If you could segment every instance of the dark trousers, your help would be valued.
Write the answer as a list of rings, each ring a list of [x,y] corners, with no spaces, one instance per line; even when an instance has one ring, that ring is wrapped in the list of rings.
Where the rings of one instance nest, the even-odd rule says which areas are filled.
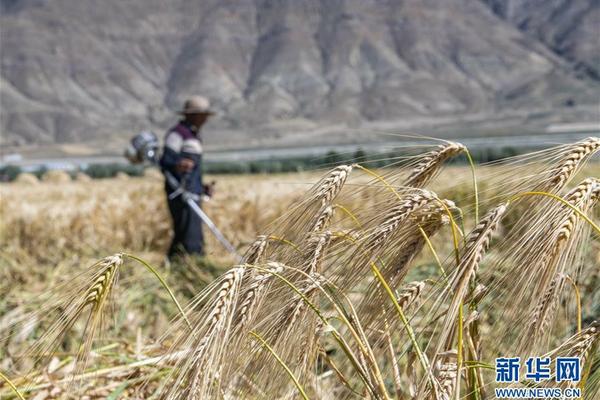
[[[169,209],[172,217],[174,234],[172,242],[168,252],[169,260],[178,255],[189,254],[204,255],[204,242],[202,230],[202,222],[199,216],[178,196],[172,200],[168,200]]]

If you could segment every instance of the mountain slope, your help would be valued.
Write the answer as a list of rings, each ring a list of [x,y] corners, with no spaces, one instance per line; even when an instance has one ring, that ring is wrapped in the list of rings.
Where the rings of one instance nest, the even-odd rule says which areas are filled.
[[[600,2],[593,0],[485,0],[496,14],[505,19],[530,36],[541,41],[557,54],[574,63],[578,70],[596,79],[600,79]]]
[[[235,132],[236,137],[257,143],[275,140],[317,127],[346,126],[385,122],[391,127],[414,121],[467,115],[493,115],[500,112],[558,109],[567,102],[594,104],[598,85],[593,64],[598,54],[593,45],[593,29],[573,24],[573,17],[549,17],[545,1],[395,0],[388,1],[338,0],[216,1],[105,0],[101,3],[91,0],[2,0],[1,33],[0,129],[5,144],[90,142],[115,138],[120,141],[134,131],[148,127],[163,129],[173,121],[173,112],[189,94],[200,93],[210,97],[220,114],[210,129]],[[558,11],[565,5],[558,1],[552,1]],[[526,23],[521,19],[524,12],[531,14]],[[214,141],[227,142],[225,135]],[[592,8],[593,0],[583,2]]]

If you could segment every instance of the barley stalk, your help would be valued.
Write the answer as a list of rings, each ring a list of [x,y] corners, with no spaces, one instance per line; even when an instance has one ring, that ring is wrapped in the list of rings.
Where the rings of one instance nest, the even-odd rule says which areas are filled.
[[[280,324],[279,327],[286,330],[295,325],[296,321],[301,318],[300,317],[303,311],[307,309],[305,298],[311,299],[318,290],[322,285],[319,281],[321,279],[317,279],[309,281],[301,291],[304,296],[297,299],[291,304],[287,308],[282,314],[285,318],[285,323]]]
[[[551,282],[543,296],[540,298],[531,318],[531,322],[529,334],[524,337],[525,346],[529,346],[533,342],[542,337],[549,327],[553,315],[564,283],[564,275],[558,274]]]
[[[436,200],[436,197],[434,193],[425,190],[421,190],[415,193],[410,194],[401,200],[399,204],[393,207],[385,217],[380,226],[378,226],[369,238],[369,247],[371,248],[376,247],[385,241],[391,233],[395,231],[402,223],[408,219],[412,212]]]
[[[265,235],[259,235],[256,239],[250,246],[244,255],[243,260],[245,264],[256,264],[263,254],[265,250],[268,243],[268,237]]]
[[[310,257],[304,269],[309,275],[320,273],[322,260],[325,255],[325,251],[330,243],[332,235],[329,231],[323,233],[315,236],[309,241],[309,249],[307,253],[311,256]]]
[[[60,312],[59,316],[42,335],[36,343],[27,351],[28,355],[35,357],[43,357],[53,353],[65,336],[82,316],[86,309],[89,308],[89,314],[82,334],[83,342],[79,347],[75,359],[75,375],[81,373],[86,366],[92,344],[96,337],[102,321],[108,299],[117,278],[119,269],[124,262],[121,253],[102,259],[88,269],[93,272],[91,284],[83,282],[84,287],[76,283],[73,288],[64,288],[68,292],[55,304],[48,307]]]
[[[581,387],[585,388],[585,383],[591,368],[591,364],[594,358],[594,351],[600,343],[600,322],[594,321],[584,329],[569,338],[558,347],[543,356],[554,360],[558,357],[575,357],[580,359],[581,367]],[[558,385],[572,387],[578,384],[574,382],[563,382]]]
[[[594,320],[590,325],[580,332],[571,337],[564,345],[559,348],[559,352],[563,352],[568,356],[581,358],[582,365],[585,365],[590,355],[590,351],[595,343],[600,339],[600,322]]]
[[[119,256],[112,256],[104,262],[105,266],[104,270],[98,276],[86,293],[83,301],[84,305],[92,304],[95,308],[100,306],[102,301],[105,299],[112,286],[116,271],[122,263],[122,258]]]
[[[412,187],[422,187],[435,176],[436,173],[444,162],[450,158],[466,150],[465,146],[459,143],[451,142],[447,142],[436,149],[420,156],[420,161],[412,170],[404,185]]]
[[[492,235],[498,227],[500,221],[506,210],[506,205],[503,204],[491,210],[487,214],[467,237],[460,263],[457,267],[455,272],[449,282],[447,292],[451,293],[452,299],[448,311],[444,320],[444,327],[439,347],[444,346],[451,346],[451,341],[453,329],[451,329],[455,322],[466,296],[469,282],[474,278],[478,271],[479,265],[489,246]]]
[[[559,163],[551,172],[553,179],[549,182],[553,187],[560,188],[564,186],[568,182],[583,160],[589,156],[600,150],[600,138],[596,137],[589,137],[568,147],[568,150]]]
[[[192,336],[191,349],[191,356],[178,364],[177,373],[171,378],[172,384],[161,393],[161,398],[170,399],[177,399],[183,396],[194,400],[198,399],[211,398],[216,382],[219,378],[223,365],[224,350],[231,334],[230,326],[235,311],[236,295],[246,267],[235,267],[228,271],[221,279],[220,285],[207,315],[201,315],[194,327],[194,332],[203,332],[202,337],[198,334]]]
[[[266,287],[272,278],[273,273],[279,273],[283,272],[284,268],[283,264],[273,262],[269,262],[266,267],[271,273],[267,272],[255,275],[244,290],[242,298],[237,308],[240,311],[237,313],[235,325],[238,325],[241,330],[246,329],[248,322],[252,319],[256,306],[260,303],[260,298]]]
[[[440,399],[445,400],[450,400],[454,394],[455,386],[457,379],[457,366],[456,362],[449,361],[441,364],[437,372],[437,377],[439,382],[440,390]]]
[[[525,338],[528,339],[542,336],[552,320],[560,291],[564,282],[564,276],[562,272],[558,272],[562,254],[569,254],[568,248],[577,242],[577,238],[571,237],[579,230],[575,229],[581,221],[576,213],[572,209],[562,205],[561,212],[557,217],[561,222],[553,227],[554,234],[543,233],[548,239],[543,238],[540,240],[550,240],[550,249],[544,253],[540,267],[543,275],[538,286],[542,296],[533,314],[533,326],[537,326],[537,330]],[[565,195],[565,201],[573,206],[585,209],[592,206],[596,200],[595,191],[598,186],[598,180],[594,178],[587,178]],[[545,283],[550,279],[546,277],[559,273],[550,283]]]
[[[386,262],[386,265],[381,272],[391,287],[398,287],[408,272],[411,260],[419,254],[423,247],[426,241],[420,231],[415,229],[414,226],[410,226],[405,235],[402,236],[402,240],[389,246],[398,254]],[[419,209],[414,213],[410,215],[410,222],[419,226],[428,237],[434,235],[447,221],[445,210],[437,200]],[[378,282],[374,281],[369,286],[364,297],[359,306],[359,312],[364,326],[370,329],[373,324],[377,322],[377,318],[380,312],[373,312],[380,309],[384,311],[392,305],[382,297]],[[451,208],[455,207],[453,203],[447,200],[441,201]]]
[[[397,295],[397,300],[399,305],[405,310],[416,301],[425,286],[425,281],[414,281],[405,285]]]
[[[586,208],[591,206],[597,200],[597,196],[599,181],[595,178],[587,178],[565,196],[566,201],[573,206],[581,208]],[[562,243],[568,240],[574,230],[574,226],[578,221],[578,216],[572,209],[566,209],[567,215],[558,229],[558,233],[555,247],[560,247]]]
[[[317,219],[309,231],[312,232],[318,232],[324,229],[328,226],[331,219],[333,215],[334,210],[332,206],[328,205],[319,213]]]
[[[331,204],[332,200],[336,197],[343,186],[347,178],[352,170],[352,166],[348,165],[343,165],[335,168],[318,184],[316,192],[313,197],[315,201],[320,201],[323,208]]]

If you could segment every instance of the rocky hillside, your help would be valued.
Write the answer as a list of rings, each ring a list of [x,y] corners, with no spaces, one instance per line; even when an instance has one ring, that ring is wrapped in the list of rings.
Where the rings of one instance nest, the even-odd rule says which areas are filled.
[[[539,40],[557,55],[572,63],[576,70],[595,79],[600,79],[600,5],[599,1],[563,0],[486,0],[495,13],[535,39]]]
[[[370,126],[404,129],[439,121],[478,120],[506,115],[507,120],[518,114],[523,122],[541,113],[554,121],[593,118],[599,85],[599,3],[594,0],[230,0],[102,0],[1,0],[1,73],[0,77],[2,142],[7,145],[66,143],[94,143],[102,147],[114,139],[118,142],[142,128],[165,129],[173,120],[173,111],[189,93],[201,93],[211,98],[220,114],[211,124],[215,132],[235,132],[213,138],[214,143],[230,143],[232,138],[247,139],[249,143],[292,143],[307,139],[298,132],[322,132],[308,137],[315,143],[349,127]]]

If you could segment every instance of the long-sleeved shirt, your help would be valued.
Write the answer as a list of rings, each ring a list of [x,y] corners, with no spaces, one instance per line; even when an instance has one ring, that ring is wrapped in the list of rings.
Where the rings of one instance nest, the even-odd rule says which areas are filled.
[[[172,174],[180,181],[185,180],[186,190],[196,194],[201,194],[202,190],[202,168],[201,164],[202,154],[202,144],[200,138],[183,122],[181,122],[169,130],[166,135],[163,151],[160,161],[160,165],[163,171],[168,171]],[[187,158],[193,160],[195,164],[192,170],[188,173],[182,174],[178,172],[176,167],[178,163],[182,158]],[[174,191],[166,185],[166,189],[168,193]]]

